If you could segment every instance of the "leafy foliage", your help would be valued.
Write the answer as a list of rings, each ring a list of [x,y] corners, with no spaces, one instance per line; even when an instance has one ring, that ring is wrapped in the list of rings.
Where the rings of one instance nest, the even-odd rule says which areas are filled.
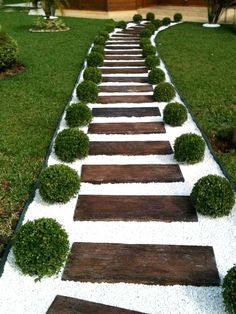
[[[174,103],[170,103],[164,108],[163,115],[163,119],[165,122],[166,123],[172,126],[181,126],[187,119],[187,111],[185,107],[179,103],[175,102]]]
[[[204,215],[215,217],[220,217],[229,214],[234,204],[235,200],[234,193],[231,186],[228,181],[224,178],[220,176],[214,175],[208,175],[198,180],[194,186],[190,196],[191,196],[191,200],[194,206],[198,212]]]
[[[109,38],[109,32],[105,31],[101,31],[99,34],[99,36],[101,36],[107,39],[106,40],[110,39]]]
[[[160,83],[164,81],[165,81],[165,73],[159,68],[155,68],[151,70],[148,75],[148,82],[153,85],[159,84]]]
[[[208,8],[208,22],[214,24],[218,22],[219,18],[223,12],[225,10],[234,4],[236,2],[233,0],[207,0]]]
[[[161,27],[162,25],[162,23],[160,19],[156,19],[152,21],[152,23],[155,27],[157,29]]]
[[[174,145],[174,155],[175,159],[179,162],[184,162],[189,164],[193,164],[198,162],[202,160],[204,156],[205,147],[205,143],[201,136],[200,136],[196,134],[188,133],[189,134],[184,134],[176,138]]]
[[[126,22],[122,20],[120,22],[119,20],[116,24],[117,29],[118,28],[125,29],[127,26],[127,22]]]
[[[83,75],[84,80],[92,81],[93,82],[97,84],[101,82],[102,76],[101,70],[96,67],[87,67],[84,72]]]
[[[85,104],[83,103],[75,103],[71,105],[70,105],[67,110],[65,119],[69,127],[79,127],[88,125],[92,120],[92,113],[91,109]]]
[[[153,21],[155,18],[155,14],[152,12],[148,12],[146,15],[146,20],[151,21]]]
[[[235,314],[236,312],[236,265],[234,265],[227,273],[224,279],[223,284],[223,295],[225,307],[227,312],[231,314]]]
[[[82,131],[76,128],[71,128],[69,129],[65,129],[58,134],[56,139],[55,142],[55,152],[59,159],[66,162],[72,162],[76,160],[77,159],[81,159],[85,158],[88,154],[89,148],[89,139],[87,135]]]
[[[17,265],[23,273],[32,276],[37,276],[36,280],[40,280],[45,276],[51,276],[59,272],[65,261],[69,252],[69,242],[67,233],[61,225],[53,219],[49,218],[43,218],[32,221],[30,221],[24,224],[15,235],[13,245],[13,251]]]
[[[175,13],[174,16],[174,22],[180,22],[183,18],[182,14],[180,13]]]
[[[97,85],[93,82],[89,81],[84,81],[78,85],[76,90],[78,99],[83,102],[88,103],[95,103],[97,99],[98,95],[98,89]]]
[[[106,26],[105,29],[108,33],[110,33],[114,31],[115,25],[116,24],[110,24]]]
[[[98,52],[92,52],[88,55],[87,60],[88,67],[89,66],[94,67],[101,66],[103,65],[104,57],[104,55]]]
[[[162,20],[162,24],[163,26],[167,26],[171,23],[171,19],[168,17],[164,17]]]
[[[148,55],[145,60],[145,66],[150,70],[155,68],[157,68],[155,67],[160,65],[160,60],[158,56],[152,55]]]
[[[146,44],[148,45],[144,45],[143,47],[142,54],[145,59],[148,55],[155,55],[156,53],[156,48],[152,45]]]
[[[71,197],[73,197],[78,191],[80,187],[80,179],[78,176],[76,171],[65,165],[60,164],[58,165],[53,165],[49,167],[42,172],[40,176],[39,185],[39,190],[40,194],[45,201],[49,203],[65,203],[69,201]]]
[[[103,45],[104,46],[106,42],[107,38],[106,37],[99,35],[101,36],[96,36],[94,40],[94,44],[99,45]]]
[[[104,57],[104,46],[102,45],[94,45],[91,50],[91,53],[95,52],[103,55]]]
[[[140,23],[142,20],[142,15],[140,14],[135,14],[133,17],[133,21],[136,23]]]
[[[19,51],[17,42],[11,37],[6,33],[0,31],[0,70],[2,69],[11,67],[14,63],[15,65],[18,55]]]
[[[169,83],[165,82],[162,82],[155,87],[154,92],[154,99],[159,102],[168,102],[172,100],[175,96],[175,90],[173,86]]]
[[[149,38],[144,38],[146,37],[142,38],[141,37],[139,44],[142,49],[145,45],[151,45],[151,42]]]
[[[148,29],[144,28],[146,29],[143,29],[140,33],[140,37],[142,38],[146,37],[144,38],[150,38],[152,36],[152,32]]]
[[[35,23],[32,29],[32,30],[37,31],[37,30],[52,31],[61,31],[70,29],[66,26],[66,25],[62,20],[58,18],[59,19],[45,19],[42,17],[38,17],[38,18]]]
[[[150,30],[153,35],[156,29],[156,27],[151,23],[152,24],[148,24],[145,26],[145,30],[146,29]]]

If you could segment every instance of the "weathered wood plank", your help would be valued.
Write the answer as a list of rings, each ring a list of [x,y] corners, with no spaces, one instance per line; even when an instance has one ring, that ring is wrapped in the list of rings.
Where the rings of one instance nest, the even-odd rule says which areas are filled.
[[[103,104],[122,103],[153,103],[154,101],[154,99],[152,95],[123,95],[119,96],[98,96],[97,101],[97,103]]]
[[[80,195],[78,199],[74,215],[74,220],[87,221],[155,221],[172,222],[177,221],[194,222],[199,221],[195,210],[192,205],[189,196],[144,196],[140,195],[136,196],[118,195]]]
[[[148,165],[138,164],[133,165],[83,165],[82,168],[81,181],[94,184],[119,183],[141,183],[164,182],[183,182],[184,180],[182,173],[180,169],[179,165],[175,164],[152,164]]]
[[[145,65],[144,61],[134,62],[123,62],[119,61],[115,62],[109,62],[105,61],[103,65],[103,66],[116,67],[120,66],[125,67],[130,67],[145,66]]]
[[[112,55],[108,56],[110,55],[105,55],[105,60],[130,60],[131,58],[130,56],[118,55],[114,55],[114,56]],[[142,56],[132,56],[132,60],[144,60]]]
[[[151,84],[150,86],[149,84],[147,85],[125,85],[127,86],[121,85],[113,85],[99,86],[99,91],[102,92],[138,92],[153,92],[153,88]]]
[[[92,113],[94,117],[136,117],[155,116],[160,116],[160,111],[158,107],[154,107],[126,108],[108,108],[104,107],[106,108],[94,108],[92,109]]]
[[[79,299],[63,296],[57,295],[47,312],[46,314],[143,314],[140,312],[133,311],[111,306],[98,303],[90,302]]]
[[[107,55],[134,55],[134,56],[139,55],[141,56],[142,52],[141,50],[137,49],[134,49],[130,50],[105,50],[105,59]]]
[[[128,123],[92,123],[90,124],[88,129],[88,133],[93,134],[144,134],[161,133],[165,133],[165,128],[164,123],[160,122],[144,122],[130,123],[126,122]]]
[[[205,286],[219,286],[220,282],[215,260],[213,249],[212,247],[204,246],[161,245],[118,244],[104,243],[74,243],[63,274],[63,280],[71,280],[85,282],[101,282],[116,283],[120,282],[153,285],[182,285]]]
[[[120,50],[135,50],[140,49],[139,45],[132,46],[122,45],[113,45],[107,44],[105,47],[105,49]]]
[[[123,77],[119,76],[113,76],[115,77],[108,76],[110,77],[106,76],[102,76],[102,82],[130,82],[143,83],[147,83],[147,77],[143,77],[127,76]]]
[[[145,68],[133,68],[126,67],[124,68],[100,68],[102,74],[139,74],[148,73],[148,70]]]
[[[105,43],[108,45],[131,45],[135,44],[135,45],[137,44],[138,46],[140,41],[138,40],[125,40],[111,39],[113,38],[109,39],[110,40]]]

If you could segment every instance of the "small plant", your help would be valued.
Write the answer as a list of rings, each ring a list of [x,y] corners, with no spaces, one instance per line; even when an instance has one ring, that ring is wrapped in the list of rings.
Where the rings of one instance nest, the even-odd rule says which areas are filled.
[[[114,24],[110,24],[106,26],[105,29],[108,33],[110,33],[114,31],[115,25]]]
[[[99,45],[103,45],[104,46],[106,42],[107,38],[106,40],[106,37],[102,36],[96,36],[94,42],[94,44]]]
[[[84,80],[92,81],[93,82],[97,84],[101,82],[102,76],[101,70],[96,67],[87,67],[84,72],[83,75]]]
[[[157,85],[154,90],[154,99],[159,102],[168,102],[172,100],[175,96],[175,90],[173,86],[170,83],[164,82]]]
[[[64,22],[60,19],[44,19],[43,17],[39,17],[36,21],[31,31],[62,31],[69,30],[69,29]]]
[[[187,119],[187,111],[185,107],[179,103],[175,102],[174,103],[170,103],[164,108],[163,115],[163,120],[168,124],[175,127],[176,126],[181,126]]]
[[[201,136],[200,136],[196,134],[188,133],[190,134],[184,134],[176,138],[174,145],[174,155],[175,159],[179,162],[184,162],[188,164],[194,164],[202,160],[204,156],[205,147],[205,143]]]
[[[77,91],[77,96],[80,101],[87,103],[94,103],[97,101],[98,93],[99,92],[98,89],[97,85],[93,82],[89,81],[83,81],[83,82],[79,84],[76,91]]]
[[[16,234],[13,240],[13,251],[15,258],[16,264],[21,270],[25,274],[32,276],[37,276],[36,280],[39,280],[46,276],[51,276],[58,273],[63,265],[69,253],[69,242],[67,233],[64,229],[56,220],[49,218],[43,218],[32,221],[26,222],[19,230]]]
[[[140,37],[142,38],[146,37],[144,38],[150,38],[152,36],[152,32],[148,29],[144,28],[146,29],[143,29],[140,33]]]
[[[168,17],[166,17],[162,19],[162,24],[163,26],[167,26],[170,25],[171,21],[172,20]]]
[[[76,171],[67,166],[61,164],[59,165],[53,165],[49,167],[42,172],[40,176],[39,183],[39,190],[40,194],[45,201],[49,203],[65,203],[69,201],[71,197],[72,197],[79,191],[80,185],[80,179],[78,176]]]
[[[236,312],[236,292],[235,294],[236,288],[236,265],[234,265],[227,273],[224,279],[223,284],[223,296],[225,308],[227,312],[231,314],[235,314]]]
[[[102,66],[103,64],[104,58],[103,54],[96,52],[92,52],[88,55],[87,60],[88,67],[89,66],[93,67]]]
[[[104,58],[104,46],[100,45],[94,45],[92,48],[91,53],[94,53],[95,52],[103,55]]]
[[[151,21],[153,21],[155,18],[155,14],[152,12],[148,12],[146,15],[146,20]]]
[[[142,54],[145,59],[148,55],[155,55],[156,53],[156,48],[152,45],[146,45],[143,47]]]
[[[136,23],[140,23],[142,20],[142,15],[138,14],[135,14],[133,17],[133,21]]]
[[[229,214],[231,210],[234,205],[235,199],[234,193],[232,188],[228,181],[224,178],[220,176],[214,175],[210,175],[203,177],[197,181],[193,188],[190,196],[193,205],[198,212],[204,215],[215,217],[221,217]]]
[[[118,22],[117,21],[116,27],[118,28],[125,29],[127,26],[127,22],[126,22],[122,20]]]
[[[152,24],[148,24],[145,26],[145,30],[146,29],[150,30],[152,34],[154,34],[156,29],[154,25]]]
[[[174,15],[174,22],[180,22],[182,19],[183,18],[181,13],[177,13],[175,14]]]
[[[151,70],[148,75],[148,82],[153,85],[159,84],[160,83],[164,81],[165,81],[165,73],[159,68],[155,68]]]
[[[145,45],[151,45],[151,42],[149,38],[144,38],[146,37],[142,38],[141,37],[139,44],[142,49]]]
[[[160,19],[156,19],[152,21],[152,24],[156,27],[154,28],[159,29],[162,25],[162,23]]]
[[[74,128],[69,128],[71,129],[66,129],[62,131],[58,134],[56,139],[55,142],[55,152],[59,159],[66,162],[72,162],[76,160],[77,159],[81,159],[85,158],[88,154],[89,146],[89,139],[87,135],[82,131],[78,129]]]
[[[83,103],[75,103],[68,107],[66,114],[65,120],[66,120],[68,126],[73,128],[74,127],[80,127],[88,125],[92,120],[92,112],[90,108],[86,105]]]
[[[109,38],[109,32],[105,31],[101,31],[99,34],[99,36],[101,36],[107,39],[106,40],[110,39]]]
[[[145,66],[150,70],[154,69],[158,66],[160,65],[160,61],[159,57],[158,57],[154,55],[148,55],[145,60]]]
[[[11,67],[11,66],[15,64],[19,53],[18,46],[17,42],[11,37],[7,34],[1,31],[0,32],[0,70]]]

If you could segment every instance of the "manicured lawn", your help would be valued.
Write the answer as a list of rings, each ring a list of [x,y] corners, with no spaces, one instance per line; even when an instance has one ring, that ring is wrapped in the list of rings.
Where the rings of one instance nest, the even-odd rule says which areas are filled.
[[[42,167],[52,136],[64,109],[69,100],[78,75],[83,64],[87,51],[97,32],[104,29],[105,24],[110,21],[69,18],[63,18],[72,31],[60,33],[31,33],[27,30],[32,26],[35,17],[29,16],[24,11],[10,13],[0,12],[0,23],[4,29],[18,41],[20,49],[20,62],[24,64],[26,68],[25,72],[9,80],[0,81],[0,192],[0,253],[7,240],[12,228],[32,188],[33,184],[37,179]]]
[[[195,117],[209,138],[214,147],[219,158],[236,184],[236,151],[232,148],[223,149],[224,153],[219,149],[219,146],[225,146],[225,140],[230,140],[232,130],[236,125],[236,80],[235,51],[236,37],[231,30],[231,26],[225,26],[215,29],[209,29],[203,28],[201,24],[191,23],[184,23],[159,34],[157,38],[157,46],[161,56],[168,67],[175,83],[178,89],[186,100],[193,112]],[[226,138],[219,142],[218,138]]]

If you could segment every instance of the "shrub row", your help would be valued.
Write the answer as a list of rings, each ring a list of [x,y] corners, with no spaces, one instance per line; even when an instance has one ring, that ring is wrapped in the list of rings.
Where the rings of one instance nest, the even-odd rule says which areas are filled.
[[[155,24],[154,21],[160,21],[160,20],[155,19],[155,14],[152,12],[148,12],[146,15],[146,20],[151,22],[151,23]],[[143,19],[142,15],[138,14],[135,14],[133,17],[133,21],[136,23],[140,23]],[[180,22],[182,19],[182,14],[180,13],[175,13],[173,19],[174,22]],[[167,21],[167,18],[170,22],[171,21],[169,17],[165,17],[163,20],[162,19],[162,25],[165,25],[165,21]],[[156,22],[157,26],[156,28],[159,28],[161,25],[157,22]],[[163,24],[163,21],[164,19],[164,22]]]

